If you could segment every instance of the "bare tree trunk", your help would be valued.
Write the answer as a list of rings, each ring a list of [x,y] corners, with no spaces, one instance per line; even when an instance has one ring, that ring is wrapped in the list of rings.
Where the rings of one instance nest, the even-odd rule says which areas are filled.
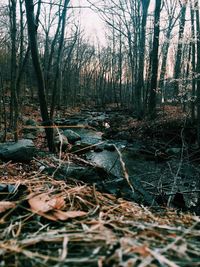
[[[20,94],[20,82],[22,73],[21,70],[23,65],[23,61],[24,45],[24,24],[23,17],[24,19],[23,8],[23,0],[19,0],[20,14],[20,43],[19,60],[19,64],[17,77],[16,82],[16,87],[18,98],[19,100]]]
[[[121,27],[121,23],[120,23],[119,44],[119,91],[120,103],[121,107],[125,104],[123,102],[122,89],[122,73],[123,65],[122,67],[123,62],[122,47],[122,38]]]
[[[61,21],[62,19],[61,33],[58,50],[57,60],[56,65],[56,73],[54,82],[54,86],[52,96],[52,101],[51,106],[50,117],[52,120],[54,112],[56,104],[56,98],[58,94],[59,98],[62,90],[62,70],[61,66],[63,51],[64,40],[65,34],[65,27],[66,23],[67,7],[68,5],[70,0],[65,0],[63,9],[62,14]]]
[[[147,16],[150,0],[142,0],[142,20],[141,31],[139,53],[139,66],[137,82],[135,93],[136,107],[136,111],[138,119],[139,119],[143,116],[142,97],[142,93],[144,89],[144,68],[145,52],[145,48],[146,30]]]
[[[51,45],[49,56],[48,62],[46,63],[47,65],[47,67],[45,71],[45,83],[47,90],[47,96],[48,96],[50,84],[49,82],[50,78],[50,71],[52,63],[55,50],[56,45],[60,30],[62,19],[62,15],[60,14],[61,12],[61,6],[62,0],[60,0],[59,13],[59,18],[58,23],[54,37],[52,42]]]
[[[156,94],[157,86],[158,66],[158,54],[159,44],[160,24],[160,14],[161,4],[162,0],[156,0],[156,3],[154,17],[154,35],[153,40],[152,57],[152,61],[151,80],[150,90],[149,105],[149,113],[151,118],[154,118],[156,114]]]
[[[34,7],[33,0],[25,0],[26,10],[28,29],[29,38],[29,42],[31,50],[32,60],[37,79],[38,85],[38,93],[40,106],[41,114],[44,126],[47,126],[45,129],[48,145],[48,147],[50,151],[54,151],[53,132],[53,128],[49,127],[50,126],[52,126],[52,122],[49,117],[45,93],[45,86],[43,74],[41,67],[39,56],[37,40],[37,25],[35,24],[34,11]]]
[[[178,96],[179,90],[179,80],[180,76],[181,68],[182,52],[183,42],[182,42],[185,25],[185,18],[186,14],[187,0],[183,0],[183,3],[181,9],[180,21],[179,28],[179,32],[178,43],[176,57],[175,65],[174,70],[174,95],[175,97]]]
[[[162,61],[160,73],[159,82],[159,89],[161,90],[162,102],[164,102],[165,98],[165,90],[164,85],[166,70],[167,60],[169,48],[170,46],[171,34],[176,22],[179,17],[180,13],[176,18],[175,15],[177,7],[177,0],[173,1],[164,0],[166,1],[164,2],[168,16],[168,21],[165,39],[162,49],[161,53],[162,57]]]
[[[192,42],[191,41],[192,49],[192,94],[191,111],[191,118],[194,123],[195,119],[195,103],[194,101],[196,93],[196,82],[195,78],[196,66],[196,49],[194,39],[195,41],[195,33],[194,16],[194,9],[191,2],[190,8],[191,20],[191,24]]]
[[[11,34],[11,41],[12,45],[11,56],[11,115],[11,120],[10,122],[13,127],[14,133],[14,137],[15,141],[18,141],[18,103],[16,87],[17,66],[17,57],[16,50],[17,52],[16,41],[17,28],[16,21],[16,0],[11,0],[10,3],[10,14]]]
[[[2,122],[4,126],[4,132],[2,137],[1,135],[1,139],[0,142],[2,142],[6,141],[7,133],[7,116],[5,100],[5,93],[3,81],[2,77],[2,73],[0,71],[0,129],[1,133],[3,132],[1,128]]]
[[[200,26],[199,9],[199,5],[197,0],[195,3],[196,22],[196,28],[197,46],[197,56],[196,73],[198,74],[197,81],[197,139],[199,147],[200,147]]]

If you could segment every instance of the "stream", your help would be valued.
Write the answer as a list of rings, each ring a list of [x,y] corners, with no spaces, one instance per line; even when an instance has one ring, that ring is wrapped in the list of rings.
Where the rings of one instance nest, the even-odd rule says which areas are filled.
[[[130,142],[123,140],[105,140],[103,137],[103,130],[109,127],[109,115],[104,112],[96,112],[84,111],[79,114],[67,120],[68,125],[76,125],[77,126],[70,129],[80,135],[81,140],[75,143],[78,146],[84,144],[84,147],[92,147],[84,155],[85,159],[102,167],[117,177],[123,177],[124,173],[120,159],[121,158],[125,164],[125,167],[131,182],[137,179],[141,182],[143,187],[151,194],[160,196],[168,194],[174,195],[178,192],[194,191],[198,189],[199,185],[199,170],[187,161],[180,160],[179,155],[175,155],[169,160],[161,162],[156,162],[153,157],[148,157],[148,153],[144,153],[146,149],[146,145],[145,141],[137,140]],[[184,205],[189,208],[196,205],[198,196],[196,192],[192,193],[183,194]]]

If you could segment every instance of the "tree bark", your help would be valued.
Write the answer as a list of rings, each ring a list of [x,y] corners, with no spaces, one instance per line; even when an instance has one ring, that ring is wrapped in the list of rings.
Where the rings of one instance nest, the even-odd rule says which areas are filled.
[[[16,0],[11,0],[10,3],[10,16],[11,36],[11,41],[12,45],[11,54],[11,112],[11,118],[10,123],[12,127],[13,125],[14,134],[14,138],[17,143],[18,139],[18,102],[16,86],[17,68],[17,57],[16,50],[17,52],[16,41],[17,30],[16,15]]]
[[[196,82],[195,78],[196,66],[196,49],[194,39],[195,41],[195,33],[194,16],[194,9],[191,3],[190,7],[191,23],[191,24],[192,42],[191,40],[192,50],[192,94],[191,111],[191,118],[194,123],[195,119],[195,103],[194,101],[196,93]]]
[[[176,58],[174,70],[174,96],[177,97],[179,92],[179,81],[181,69],[182,51],[183,44],[182,39],[183,41],[183,36],[185,25],[185,18],[186,14],[187,0],[184,0],[181,9],[180,21],[179,28],[179,33],[178,42]]]
[[[43,74],[41,67],[39,56],[37,40],[37,26],[35,22],[36,22],[34,15],[34,7],[33,0],[25,0],[26,10],[28,29],[29,39],[29,43],[31,51],[32,59],[33,64],[37,79],[38,87],[38,92],[40,107],[41,114],[43,122],[43,125],[48,127],[45,127],[46,136],[49,150],[53,152],[54,151],[53,132],[52,121],[50,121],[50,117],[49,117],[46,99],[45,92],[45,86]]]
[[[139,66],[137,82],[135,93],[135,97],[136,107],[137,118],[139,119],[143,116],[142,97],[142,92],[144,89],[144,70],[145,50],[145,46],[146,30],[147,16],[150,0],[142,0],[142,21],[140,38],[139,57]]]
[[[197,139],[199,147],[200,147],[200,26],[199,9],[199,5],[197,0],[195,3],[196,22],[196,28],[197,46],[197,61],[196,65],[197,81]]]
[[[52,120],[54,112],[56,104],[56,98],[57,96],[60,98],[62,90],[62,71],[61,66],[63,51],[64,40],[65,34],[66,19],[67,11],[67,7],[69,3],[70,0],[65,0],[62,13],[61,20],[62,21],[61,32],[59,43],[57,59],[56,65],[57,65],[56,69],[56,73],[54,82],[54,86],[52,94],[52,101],[51,106],[50,117]]]
[[[159,44],[160,24],[160,14],[161,4],[162,0],[156,0],[156,3],[154,15],[154,34],[153,41],[152,56],[152,60],[151,79],[150,91],[149,104],[149,114],[151,118],[154,118],[156,114],[156,95],[157,87],[158,67],[158,54]]]
[[[165,100],[165,85],[164,87],[166,70],[167,63],[168,53],[170,45],[171,38],[171,34],[176,22],[180,15],[180,13],[176,16],[175,16],[177,8],[177,1],[179,0],[171,1],[165,0],[164,4],[165,4],[166,9],[168,17],[168,20],[166,34],[164,43],[162,49],[161,53],[162,57],[162,61],[160,73],[159,82],[159,86],[158,86],[161,91],[162,101],[163,103]]]

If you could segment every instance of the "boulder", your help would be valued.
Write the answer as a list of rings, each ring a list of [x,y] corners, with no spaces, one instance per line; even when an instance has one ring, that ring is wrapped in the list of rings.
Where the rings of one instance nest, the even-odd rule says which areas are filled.
[[[54,142],[56,150],[56,152],[60,152],[60,150],[64,152],[66,152],[70,150],[71,148],[71,144],[69,142],[67,137],[61,132],[59,133],[61,134],[56,134],[54,138]]]
[[[99,126],[99,122],[95,120],[91,120],[93,121],[89,121],[88,124],[89,126],[94,127],[94,128]]]
[[[34,120],[30,119],[28,119],[27,121],[26,119],[25,125],[30,126],[37,126],[37,124]]]
[[[31,133],[28,133],[24,135],[24,138],[27,139],[32,139],[30,140],[36,139],[36,136],[35,135]]]
[[[93,185],[95,184],[98,191],[99,190],[111,194],[113,194],[118,197],[122,197],[130,201],[133,201],[138,203],[147,205],[151,206],[153,202],[155,207],[157,204],[153,197],[144,189],[140,179],[136,177],[131,181],[134,189],[133,191],[125,178],[116,176],[111,173],[104,168],[96,165],[82,166],[78,165],[70,166],[67,165],[60,168],[50,167],[44,170],[50,175],[54,174],[54,177],[58,179],[71,179],[71,178]]]
[[[71,142],[72,144],[76,142],[77,141],[81,140],[81,136],[72,130],[68,129],[66,130],[64,130],[63,133],[67,138],[70,144]]]
[[[104,145],[104,147],[105,150],[112,152],[116,150],[116,148],[114,144],[108,144],[110,143]]]
[[[103,151],[103,146],[101,145],[99,145],[94,148],[94,152],[98,152],[98,153]]]
[[[27,119],[25,123],[26,126],[23,130],[25,140],[26,138],[28,139],[30,139],[25,136],[30,133],[33,135],[36,135],[38,132],[37,124],[34,120],[30,119]]]
[[[181,154],[182,148],[177,147],[174,147],[166,149],[166,153],[170,154],[171,155],[177,155]]]
[[[36,148],[32,140],[26,139],[22,139],[15,143],[13,142],[4,143],[0,144],[0,159],[8,161],[10,160],[20,162],[24,162],[32,160],[36,152]]]

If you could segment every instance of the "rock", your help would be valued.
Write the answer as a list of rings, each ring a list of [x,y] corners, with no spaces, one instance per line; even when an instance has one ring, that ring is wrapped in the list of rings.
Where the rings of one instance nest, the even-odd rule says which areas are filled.
[[[34,120],[30,119],[28,119],[25,123],[25,125],[30,126],[36,126],[37,124]]]
[[[83,167],[78,166],[75,168],[69,169],[71,168],[66,169],[66,174],[68,177],[72,177],[87,183],[94,184],[92,183],[97,183],[100,181],[108,179],[111,177],[113,177],[113,175],[107,172],[104,168],[96,166],[97,167],[89,167],[91,166]]]
[[[48,156],[49,154],[49,152],[43,151],[38,151],[37,154],[38,157],[44,158]]]
[[[36,135],[38,131],[39,128],[37,128],[37,124],[34,120],[30,119],[26,120],[25,124],[26,126],[23,130],[25,140],[26,138],[30,139],[27,137],[25,136],[30,133],[34,135]],[[30,129],[29,127],[30,125]]]
[[[1,143],[4,139],[5,133],[4,132],[0,132],[0,141]]]
[[[131,136],[129,132],[125,131],[120,131],[122,132],[117,133],[115,137],[117,139],[126,140],[130,140]]]
[[[91,129],[81,128],[80,129],[76,129],[75,132],[80,135],[81,139],[81,143],[89,144],[88,145],[88,146],[96,144],[97,145],[100,141],[101,143],[102,137],[101,138],[102,134],[103,133],[95,131]]]
[[[61,149],[64,152],[69,151],[71,148],[71,144],[69,142],[67,137],[62,133],[58,134],[57,133],[54,137],[54,145],[55,143],[56,152],[60,152]]]
[[[66,120],[66,124],[64,124],[70,126],[77,125],[78,125],[80,121],[79,119],[69,119],[71,120]]]
[[[73,145],[70,151],[71,153],[80,154],[84,154],[89,151],[91,150],[91,149],[90,145],[89,145],[85,143],[81,143],[77,142],[75,145]]]
[[[112,152],[116,150],[116,148],[114,144],[105,144],[104,147],[105,150],[110,151]]]
[[[36,148],[34,145],[33,141],[28,139],[21,139],[23,140],[19,140],[17,143],[11,142],[0,144],[0,158],[3,160],[10,160],[20,162],[24,162],[32,160],[36,152]]]
[[[88,124],[89,126],[94,127],[94,128],[99,126],[99,122],[95,120],[91,121],[89,121]]]
[[[54,123],[59,126],[71,126],[79,124],[81,121],[84,121],[84,119],[78,118],[64,119],[66,118],[56,118],[58,119],[54,119]],[[64,127],[63,128],[64,130]]]
[[[134,201],[143,204],[148,205],[152,205],[152,202],[156,207],[156,202],[153,197],[146,192],[141,182],[139,177],[137,180],[135,176],[134,179],[133,187],[136,186],[136,190],[135,191],[131,189],[125,178],[121,177],[117,177],[110,172],[104,169],[103,167],[91,165],[92,166],[82,166],[76,165],[74,166],[64,166],[56,169],[52,167],[47,168],[45,171],[50,175],[54,174],[56,179],[68,179],[73,178],[92,185],[95,183],[97,190],[99,190],[107,193],[116,195],[118,197],[122,197],[130,201]]]
[[[102,152],[103,150],[103,148],[100,144],[99,146],[97,146],[94,148],[94,152]]]
[[[177,155],[181,153],[182,149],[183,148],[169,148],[166,150],[166,154],[167,153],[171,155]]]
[[[63,133],[67,138],[70,144],[71,142],[72,144],[76,142],[77,141],[81,140],[81,136],[73,131],[68,129],[68,130],[63,131]]]
[[[36,138],[36,136],[32,133],[28,133],[25,135],[25,139],[31,139],[32,140]]]
[[[184,197],[184,195],[180,192],[176,192],[176,193],[172,201],[172,205],[177,208],[183,210],[183,211],[186,210],[186,203]]]
[[[54,119],[54,123],[59,126],[61,126],[66,125],[66,121],[67,123],[70,121],[63,118],[56,118],[58,119]]]
[[[19,196],[20,197],[26,192],[27,188],[25,185],[20,184],[11,184],[1,183],[0,186],[0,200],[5,200],[12,199],[12,201],[16,201],[19,200]]]

